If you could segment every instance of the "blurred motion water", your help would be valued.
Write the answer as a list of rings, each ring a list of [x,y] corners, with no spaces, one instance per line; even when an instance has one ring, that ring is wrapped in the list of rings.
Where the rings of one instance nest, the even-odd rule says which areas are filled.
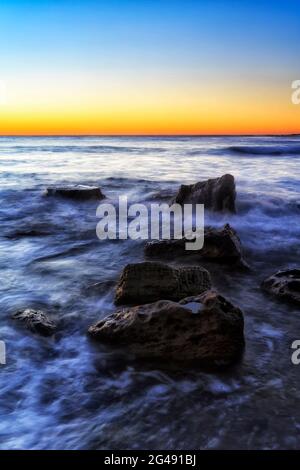
[[[300,410],[300,368],[291,364],[291,342],[300,338],[300,313],[298,307],[280,302],[264,294],[259,287],[264,278],[278,269],[299,266],[300,256],[300,136],[265,137],[0,137],[0,279],[0,339],[6,342],[7,364],[0,367],[0,449],[108,449],[299,448]],[[237,215],[206,214],[206,222],[217,226],[229,222],[238,231],[251,272],[239,273],[203,263],[211,272],[215,286],[244,311],[247,346],[242,362],[229,371],[216,374],[180,368],[173,364],[161,370],[156,364],[138,362],[124,352],[92,343],[86,335],[87,328],[98,319],[113,311],[113,288],[125,263],[143,260],[143,243],[129,240],[99,241],[96,236],[96,202],[75,202],[43,196],[45,188],[51,184],[72,183],[98,184],[112,203],[125,194],[131,202],[169,201],[181,183],[191,183],[224,174],[234,174],[237,186]],[[10,319],[14,310],[27,307],[41,308],[59,321],[59,332],[52,338],[42,338],[21,329]]]

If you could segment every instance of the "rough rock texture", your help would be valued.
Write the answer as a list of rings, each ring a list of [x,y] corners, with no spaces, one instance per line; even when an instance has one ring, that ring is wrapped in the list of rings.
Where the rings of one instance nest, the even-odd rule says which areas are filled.
[[[143,304],[162,299],[179,300],[189,295],[195,295],[203,292],[211,287],[211,279],[208,271],[201,267],[185,267],[175,268],[163,263],[151,262],[141,262],[143,263],[129,264],[124,268],[116,289],[115,304]]]
[[[17,320],[24,324],[29,330],[33,332],[38,333],[44,336],[50,336],[55,333],[56,329],[56,324],[51,320],[48,317],[43,311],[30,309],[24,309],[26,310],[16,312],[13,316],[13,319]]]
[[[280,298],[300,304],[300,269],[291,269],[289,270],[279,271],[265,280],[264,280],[262,284],[262,288],[266,291]]]
[[[221,177],[189,185],[181,185],[181,186],[173,202],[181,204],[204,204],[206,209],[209,209],[213,211],[228,211],[234,213],[236,212],[235,203],[236,193],[234,176],[227,174]]]
[[[97,199],[100,200],[105,198],[100,188],[96,186],[78,185],[64,185],[66,186],[48,187],[45,193],[49,196],[59,196],[72,199],[81,200]]]
[[[208,291],[195,297],[186,298],[179,303],[163,300],[154,303],[123,309],[112,314],[90,327],[89,334],[96,339],[118,345],[126,345],[129,351],[140,357],[163,360],[182,361],[194,361],[200,365],[208,367],[223,367],[231,364],[240,357],[244,346],[244,324],[242,311],[233,305],[223,297],[212,291]]]
[[[204,245],[202,249],[197,251],[185,249],[185,244],[188,240],[184,238],[179,240],[168,240],[152,241],[147,243],[144,250],[147,257],[163,258],[174,259],[172,258],[191,256],[201,259],[205,259],[222,263],[235,264],[242,266],[246,266],[246,264],[242,258],[242,250],[240,240],[235,230],[227,223],[224,227],[220,228],[206,227],[204,235]]]

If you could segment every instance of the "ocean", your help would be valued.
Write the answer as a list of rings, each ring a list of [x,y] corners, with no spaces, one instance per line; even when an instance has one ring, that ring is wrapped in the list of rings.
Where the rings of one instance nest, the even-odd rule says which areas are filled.
[[[261,281],[279,269],[300,267],[300,136],[222,137],[90,137],[0,137],[0,339],[6,343],[7,364],[0,367],[0,449],[266,449],[299,449],[300,411],[300,367],[291,363],[291,343],[300,337],[300,309],[268,296],[260,288]],[[220,176],[226,173],[234,174],[237,191],[237,215],[206,214],[206,224],[220,226],[228,222],[237,230],[250,271],[238,272],[209,265],[215,287],[244,311],[246,347],[242,360],[230,370],[212,373],[173,364],[161,367],[156,363],[138,361],[122,350],[92,342],[86,333],[89,326],[114,310],[114,286],[125,264],[143,260],[143,241],[125,240],[100,241],[96,236],[96,201],[79,202],[44,196],[44,190],[50,185],[66,183],[98,184],[111,202],[117,202],[119,195],[127,195],[129,202],[169,202],[181,183],[191,183]],[[27,307],[43,309],[59,321],[59,330],[53,338],[43,338],[20,328],[10,317],[15,311]]]

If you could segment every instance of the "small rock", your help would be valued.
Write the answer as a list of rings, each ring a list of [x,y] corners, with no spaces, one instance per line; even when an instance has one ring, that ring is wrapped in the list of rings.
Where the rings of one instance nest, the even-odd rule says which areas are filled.
[[[203,248],[197,251],[185,249],[185,245],[188,240],[184,238],[177,240],[168,240],[152,241],[147,243],[144,250],[147,257],[165,258],[172,259],[179,257],[184,257],[188,256],[201,259],[206,259],[212,261],[234,265],[245,266],[246,264],[242,258],[242,250],[240,240],[235,230],[227,223],[224,227],[220,228],[206,227],[204,234],[204,244]]]
[[[124,268],[116,289],[115,304],[142,304],[162,299],[179,300],[189,295],[196,295],[210,288],[211,284],[210,274],[207,270],[201,267],[185,267],[175,268],[163,263],[153,262],[140,262],[142,263],[130,264]]]
[[[213,211],[226,211],[234,213],[236,212],[235,203],[236,196],[235,181],[233,176],[229,174],[226,174],[221,177],[200,182],[190,185],[181,185],[181,186],[173,202],[183,205],[184,204],[204,204],[206,209],[209,209]]]
[[[100,200],[105,198],[100,188],[96,186],[78,185],[67,185],[63,186],[50,187],[46,189],[46,194],[49,196],[59,196],[72,199],[79,200],[85,200],[96,199]]]
[[[23,323],[29,330],[33,332],[38,333],[44,336],[50,336],[55,333],[57,327],[55,323],[51,320],[48,317],[44,312],[39,310],[34,310],[29,308],[22,311],[18,311],[13,315],[13,319],[17,320]]]
[[[199,365],[212,368],[228,366],[236,361],[240,356],[244,347],[244,324],[242,311],[214,291],[207,291],[200,295],[184,299],[179,303],[166,300],[161,300],[154,303],[123,309],[110,315],[89,328],[89,334],[95,339],[117,345],[124,345],[133,353],[140,357],[145,358],[177,361],[194,361]]]
[[[262,284],[262,288],[267,292],[272,294],[282,299],[294,302],[300,304],[300,269],[292,269],[288,270],[279,271],[265,280],[264,280]]]

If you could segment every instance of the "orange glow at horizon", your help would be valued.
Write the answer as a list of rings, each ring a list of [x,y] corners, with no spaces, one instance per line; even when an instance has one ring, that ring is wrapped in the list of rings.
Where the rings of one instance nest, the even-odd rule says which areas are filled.
[[[21,83],[15,80],[9,82],[11,86],[5,103],[0,106],[0,135],[124,135],[241,134],[288,134],[300,132],[300,106],[292,105],[290,85],[288,82],[273,84],[269,87],[263,83],[226,81],[221,83],[207,80],[200,82],[179,83],[167,84],[165,79],[161,83],[157,77],[134,81],[131,77],[124,77],[119,81],[114,81],[107,77],[103,80],[85,81],[83,76],[78,80],[61,80],[59,88],[56,80],[36,80],[32,82],[30,78]]]

